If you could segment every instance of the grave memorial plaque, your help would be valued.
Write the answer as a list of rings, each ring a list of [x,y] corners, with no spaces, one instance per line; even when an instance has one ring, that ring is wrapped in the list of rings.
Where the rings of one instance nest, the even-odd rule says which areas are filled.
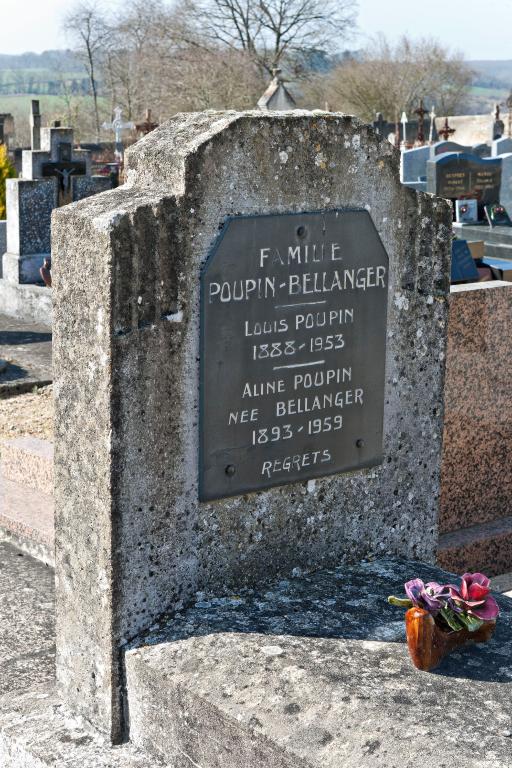
[[[388,272],[388,256],[367,210],[336,210],[311,213],[236,217],[228,219],[205,264],[201,278],[201,388],[199,496],[204,501],[379,464],[382,459]]]

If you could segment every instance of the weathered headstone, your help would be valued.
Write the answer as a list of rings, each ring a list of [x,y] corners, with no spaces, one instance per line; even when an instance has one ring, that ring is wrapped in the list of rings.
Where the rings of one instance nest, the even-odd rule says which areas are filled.
[[[31,138],[31,149],[35,151],[41,149],[41,138],[40,134],[41,130],[41,117],[39,105],[39,100],[32,100],[31,103],[30,124]]]
[[[505,126],[503,121],[500,116],[500,105],[496,103],[495,109],[494,120],[492,126],[492,130],[491,137],[493,141],[500,139],[503,137],[505,130]]]
[[[14,149],[13,145],[14,141],[14,119],[11,113],[0,113],[0,144],[5,144],[9,150]]]
[[[68,703],[119,740],[125,723],[122,649],[164,611],[178,607],[201,589],[229,589],[270,577],[381,552],[434,560],[442,426],[442,391],[451,233],[449,208],[444,201],[416,194],[400,184],[396,151],[358,121],[337,113],[282,112],[180,114],[127,151],[127,185],[54,212],[53,244],[55,320],[57,665],[61,691]]]
[[[425,191],[426,187],[426,172],[427,162],[431,155],[431,148],[428,146],[422,146],[403,151],[401,153],[401,175],[402,183],[408,185],[422,183],[424,186],[421,191]]]

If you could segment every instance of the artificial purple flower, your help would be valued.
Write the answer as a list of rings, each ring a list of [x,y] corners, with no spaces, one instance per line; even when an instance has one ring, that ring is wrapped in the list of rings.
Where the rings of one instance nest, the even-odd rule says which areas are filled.
[[[404,584],[405,590],[408,597],[416,607],[422,608],[434,615],[440,610],[446,606],[451,596],[450,589],[447,585],[441,585],[436,582],[429,582],[426,584],[420,579],[413,579]]]
[[[449,585],[450,596],[453,608],[457,612],[466,612],[484,621],[494,620],[499,614],[499,608],[494,598],[490,594],[490,579],[481,573],[465,573],[461,578],[461,585],[460,589],[453,585]]]

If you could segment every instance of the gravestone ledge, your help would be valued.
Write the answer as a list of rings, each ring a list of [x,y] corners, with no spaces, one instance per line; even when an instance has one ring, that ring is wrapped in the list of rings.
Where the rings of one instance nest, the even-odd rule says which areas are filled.
[[[509,704],[512,691],[512,673],[509,663],[512,651],[512,600],[499,597],[501,612],[494,640],[485,645],[467,647],[449,657],[431,674],[414,669],[405,644],[404,611],[386,603],[388,593],[402,594],[404,581],[419,575],[423,580],[453,581],[453,575],[415,561],[383,560],[282,580],[260,590],[244,590],[219,599],[199,594],[195,607],[171,617],[126,654],[131,743],[165,758],[167,765],[198,765],[202,768],[260,768],[363,768],[398,768],[421,767],[508,768],[512,765],[512,717]]]

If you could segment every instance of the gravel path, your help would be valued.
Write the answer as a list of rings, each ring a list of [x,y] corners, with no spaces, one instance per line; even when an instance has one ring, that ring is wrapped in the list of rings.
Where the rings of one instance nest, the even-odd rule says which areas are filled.
[[[47,386],[31,392],[11,397],[0,399],[0,441],[22,436],[31,436],[53,441],[53,407],[52,386]]]

